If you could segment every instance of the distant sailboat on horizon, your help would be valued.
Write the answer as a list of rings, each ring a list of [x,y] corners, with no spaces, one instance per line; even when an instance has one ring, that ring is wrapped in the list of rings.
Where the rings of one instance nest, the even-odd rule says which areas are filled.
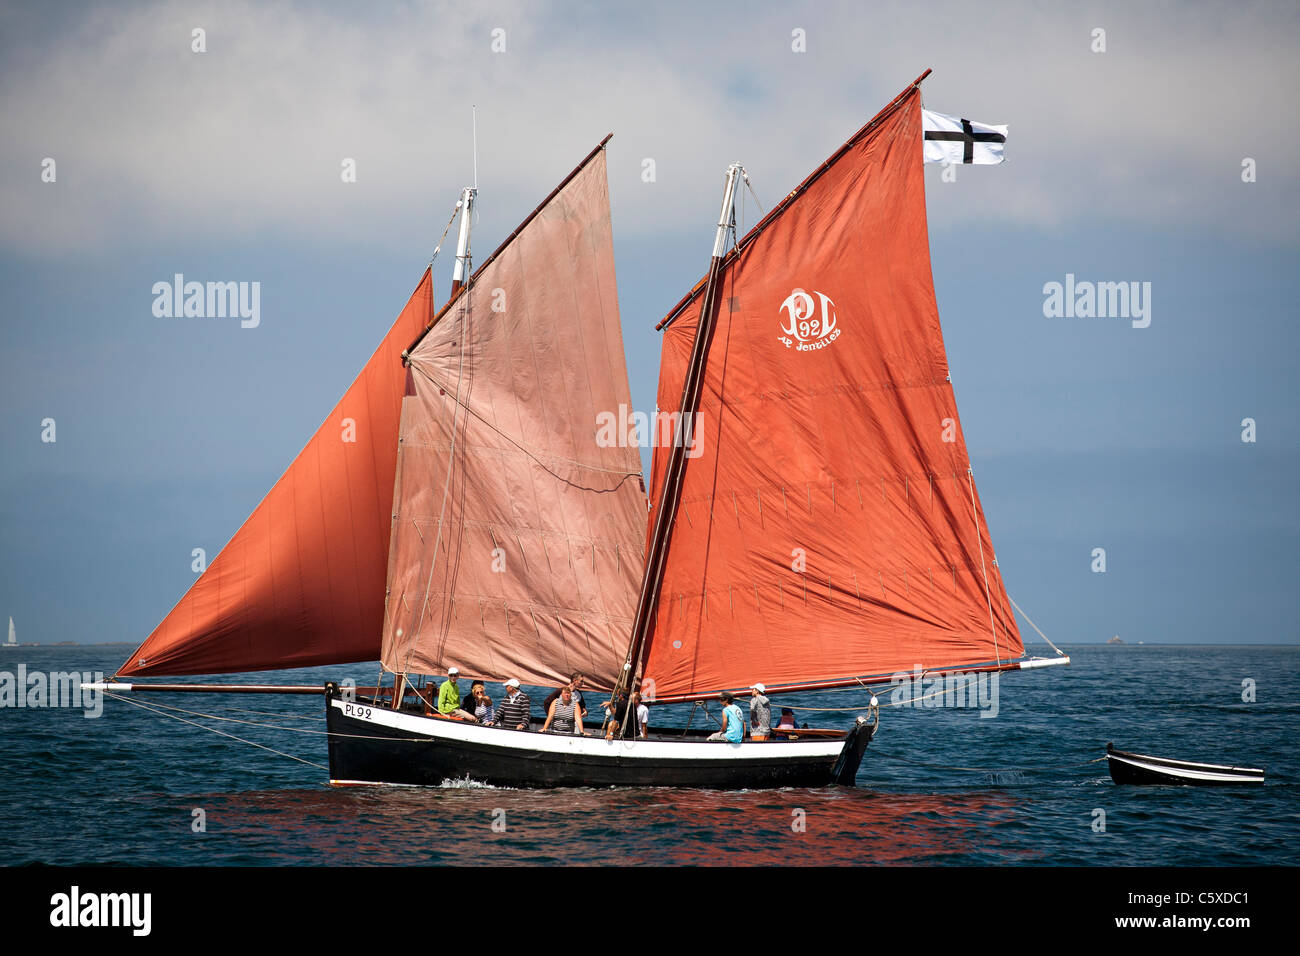
[[[11,615],[9,618],[7,639],[4,645],[6,647],[17,647],[15,626]]]

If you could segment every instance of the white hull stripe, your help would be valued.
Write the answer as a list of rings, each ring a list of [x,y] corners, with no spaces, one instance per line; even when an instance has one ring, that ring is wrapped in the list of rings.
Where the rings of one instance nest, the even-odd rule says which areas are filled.
[[[585,737],[532,732],[527,733],[483,726],[466,722],[422,717],[389,709],[331,699],[330,705],[349,718],[423,736],[480,745],[504,747],[545,753],[652,759],[692,759],[715,760],[722,758],[768,760],[775,758],[804,759],[822,757],[833,759],[843,751],[845,739],[748,743],[736,744],[697,741],[607,740],[600,736]]]
[[[1237,773],[1213,772],[1144,762],[1111,754],[1110,759],[1119,761],[1124,764],[1164,775],[1189,779],[1228,782],[1263,782],[1264,777]],[[1201,764],[1196,766],[1214,766]]]

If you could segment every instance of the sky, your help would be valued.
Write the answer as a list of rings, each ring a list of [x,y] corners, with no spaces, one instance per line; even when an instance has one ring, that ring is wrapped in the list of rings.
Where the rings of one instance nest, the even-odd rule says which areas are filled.
[[[1056,642],[1289,643],[1300,637],[1296,301],[1300,128],[1294,121],[1300,13],[1293,4],[935,3],[484,3],[370,4],[240,3],[42,4],[0,9],[0,618],[12,615],[21,641],[142,641],[193,580],[191,549],[217,553],[289,463],[360,369],[421,277],[461,189],[475,177],[470,105],[477,107],[478,257],[496,247],[606,133],[620,308],[634,405],[653,410],[658,370],[658,320],[707,269],[725,166],[742,161],[767,209],[927,67],[926,107],[1010,128],[1004,165],[925,172],[934,281],[966,442],[1010,597]],[[173,276],[261,282],[260,325],[154,317],[152,286]],[[1044,315],[1045,284],[1083,280],[1150,283],[1150,323]],[[451,241],[436,262],[437,299],[447,296]],[[356,182],[342,182],[343,160],[355,160]],[[1029,627],[1021,627],[1031,652],[1045,649]],[[45,418],[55,419],[56,441],[42,441]]]

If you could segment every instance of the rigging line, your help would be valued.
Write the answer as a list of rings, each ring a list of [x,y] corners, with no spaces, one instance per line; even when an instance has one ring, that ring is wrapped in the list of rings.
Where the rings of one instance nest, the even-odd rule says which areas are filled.
[[[344,734],[336,732],[312,730],[295,727],[287,727],[183,709],[178,707],[156,703],[147,705],[135,700],[105,692],[109,696],[151,710],[159,715],[184,720],[166,711],[174,711],[196,717],[243,724],[250,726],[281,731],[347,739],[358,739],[391,741],[395,738],[376,735]],[[434,742],[437,738],[405,738],[413,742]],[[201,724],[195,724],[203,729],[218,733],[222,732]],[[263,746],[252,741],[242,741],[257,746]],[[238,741],[243,738],[232,737]],[[322,766],[317,763],[312,766]],[[193,721],[182,721],[188,723]]]
[[[622,476],[618,483],[611,488],[604,489],[580,485],[555,472],[527,448],[492,424],[467,405],[454,398],[454,402],[464,408],[467,413],[480,421],[488,428],[513,445],[545,471],[563,483],[578,490],[589,491],[602,494],[615,492],[631,477],[641,478],[640,473],[622,472],[600,468],[567,459],[562,459],[576,466],[587,470]],[[432,384],[441,388],[446,388],[423,368],[412,362],[411,367],[417,370]]]
[[[1085,766],[1107,760],[1105,756],[1086,761],[1048,768],[981,768],[947,765],[929,764],[916,761],[876,748],[872,750],[875,756],[898,760],[912,765],[931,769],[964,771],[969,772],[994,774],[1017,773],[1029,774],[1038,773],[1043,773],[1059,769],[1069,769]]]
[[[200,728],[205,730],[267,751],[329,772],[328,767],[303,758],[274,749],[258,743],[204,725],[155,708],[142,702],[106,692],[102,692],[107,696],[159,714]]]
[[[760,218],[766,214],[753,188],[747,171],[742,166],[742,178],[745,185],[759,210]]]
[[[1058,655],[1064,655],[1064,652],[1059,649],[1038,627],[1008,594],[1008,599],[1017,612],[1018,611],[1045,642],[1055,650]]]
[[[901,684],[880,684],[875,688],[864,682],[861,678],[855,677],[858,686],[846,686],[820,689],[804,692],[827,693],[841,693],[863,689],[876,697],[890,689],[902,686]],[[809,711],[844,712],[865,711],[871,710],[873,705],[868,704],[858,707],[817,707],[786,705],[785,709]],[[923,697],[909,698],[909,702],[913,700],[924,700],[936,694],[930,694]],[[904,704],[879,704],[874,706],[900,706]],[[919,683],[909,677],[908,684]],[[929,675],[931,671],[923,671],[922,677]],[[799,693],[795,691],[780,691],[784,693]],[[946,689],[934,693],[944,693]]]
[[[427,707],[433,710],[437,709],[431,698],[425,698],[422,691],[433,685],[426,685],[426,688],[412,687],[418,699]]]
[[[982,540],[975,503],[973,483],[973,473],[968,464],[968,483],[971,493],[972,515],[975,528],[981,561],[981,567],[986,593],[986,600],[989,608],[991,630],[994,641],[996,659],[999,665],[1001,664],[1000,652],[991,601],[991,597],[982,546]]]
[[[462,202],[458,200],[453,209],[451,216],[448,221],[441,237],[433,252],[428,264],[430,268],[439,253],[442,243],[446,238],[459,210]]]
[[[871,704],[855,707],[819,707],[788,705],[782,705],[782,709],[788,709],[794,711],[825,712],[844,712],[867,711],[871,710]]]
[[[451,622],[455,615],[455,591],[460,568],[464,555],[464,544],[466,525],[463,519],[455,528],[455,543],[448,541],[449,561],[445,564],[442,579],[448,600],[447,613],[442,615],[435,659],[445,668],[444,649],[451,630]],[[475,366],[471,365],[468,370],[464,371],[464,359],[475,318],[475,302],[467,296],[461,313],[460,366],[453,401],[457,401],[463,388],[467,397],[465,405],[468,411],[468,396],[473,393],[476,375]],[[465,515],[468,491],[465,462],[467,447],[464,439],[461,445],[461,470],[459,484],[455,484],[453,492],[457,498],[456,506],[460,514]],[[467,418],[460,426],[463,439],[468,433]],[[472,263],[472,254],[468,243],[466,253],[468,268]],[[475,285],[471,271],[470,276],[470,286]]]
[[[307,715],[279,714],[271,712],[265,712],[246,710],[241,713],[275,717],[285,719],[291,719],[308,720],[316,722],[324,722],[327,718]]]
[[[900,685],[892,683],[881,683],[874,685],[864,682],[861,677],[853,677],[858,686],[850,685],[815,688],[799,687],[791,689],[783,688],[769,688],[769,694],[831,694],[853,692],[863,689],[877,696]],[[954,670],[958,665],[951,665],[927,669],[921,672],[921,678],[934,678],[936,669],[941,677],[956,676],[964,672]],[[918,683],[912,677],[911,672],[906,672],[908,676],[907,683]],[[864,710],[869,708],[837,708],[843,710]],[[684,700],[674,700],[670,702],[674,704],[687,702],[688,698]],[[813,710],[824,709],[831,710],[836,708],[796,708]],[[1033,660],[1047,660],[1047,658],[1029,658]],[[977,673],[985,673],[991,671],[977,671]]]
[[[196,717],[240,724],[268,729],[307,734],[326,736],[331,736],[331,732],[314,730],[297,727],[289,727],[247,720],[210,713],[198,712],[170,705],[155,703],[151,707],[157,708],[157,712],[171,711]],[[171,716],[171,714],[162,714],[166,716]]]
[[[871,711],[873,704],[859,707],[830,707],[826,708],[786,705],[785,709],[808,711],[843,712],[864,711]],[[909,696],[907,700],[874,705],[879,707],[892,706],[910,706],[916,702],[947,694],[949,688],[945,687],[922,696]],[[968,686],[974,683],[972,679],[967,681]],[[841,688],[841,690],[853,690],[857,688]],[[908,680],[908,683],[920,683]],[[873,691],[873,696],[880,696]],[[897,687],[903,685],[891,685]],[[884,685],[882,685],[882,694]]]
[[[886,704],[881,704],[878,706],[912,706],[917,702],[929,699],[938,696],[943,696],[951,690],[954,694],[956,690],[955,684],[952,688],[947,687],[945,682],[945,686],[938,689],[928,694],[920,696],[909,696],[906,701],[892,701]],[[972,686],[975,682],[969,679],[965,682],[967,687]],[[918,682],[908,682],[911,683],[920,683]]]
[[[432,577],[437,566],[447,502],[455,466],[456,438],[457,434],[455,409],[454,409],[451,424],[451,440],[448,455],[448,461],[439,516],[437,535],[432,553],[424,597],[421,602],[420,614],[414,631],[410,636],[406,656],[402,663],[401,675],[405,680],[409,667],[410,660],[415,650],[418,636],[421,631],[432,585]],[[463,320],[467,310],[468,296],[464,296],[459,316],[462,321],[460,331],[459,365],[457,375],[457,392],[464,376],[464,362],[466,334]],[[454,405],[459,406],[459,402],[453,399]],[[419,368],[413,362],[410,367]],[[400,706],[400,702],[396,702],[395,709]],[[397,697],[398,691],[394,690],[394,696]]]

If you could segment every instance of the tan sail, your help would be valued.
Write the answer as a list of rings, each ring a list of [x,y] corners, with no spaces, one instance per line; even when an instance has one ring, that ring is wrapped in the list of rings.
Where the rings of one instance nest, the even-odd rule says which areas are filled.
[[[400,674],[440,674],[453,664],[467,675],[551,684],[578,670],[596,687],[611,687],[626,649],[642,564],[645,504],[635,443],[597,441],[597,416],[631,406],[617,302],[604,149],[599,148],[485,265],[427,334],[409,350],[407,393],[403,403],[382,654],[385,669]]]

